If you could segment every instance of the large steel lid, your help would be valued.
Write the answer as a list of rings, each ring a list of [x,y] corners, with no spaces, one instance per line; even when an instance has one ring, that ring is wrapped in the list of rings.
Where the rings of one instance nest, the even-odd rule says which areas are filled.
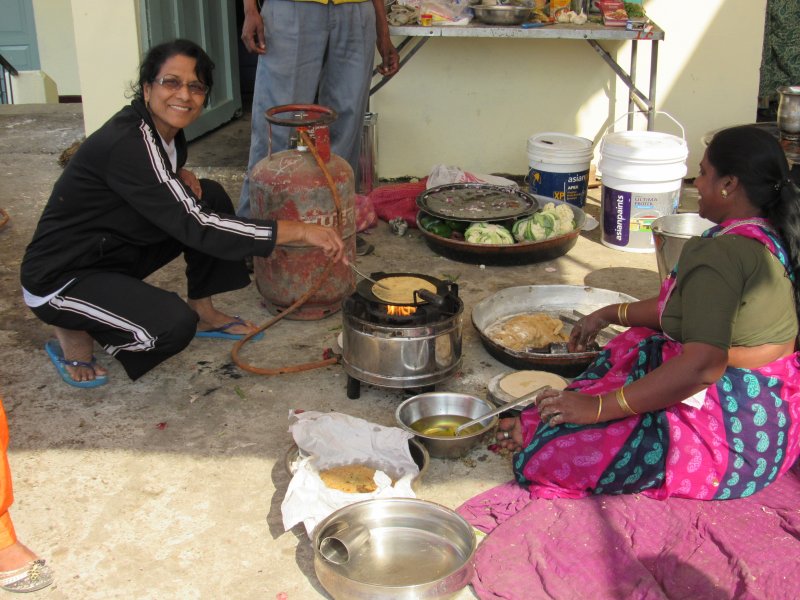
[[[518,189],[482,183],[455,183],[442,185],[425,191],[417,197],[417,207],[430,215],[441,219],[473,222],[494,221],[517,218],[535,212],[539,208],[537,200],[533,195]]]

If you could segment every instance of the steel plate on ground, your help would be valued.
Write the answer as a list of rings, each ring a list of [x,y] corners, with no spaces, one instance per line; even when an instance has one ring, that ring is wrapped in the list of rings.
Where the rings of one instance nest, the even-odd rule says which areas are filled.
[[[456,261],[480,264],[501,265],[525,264],[555,259],[567,253],[576,244],[586,220],[586,215],[582,209],[573,205],[548,198],[536,196],[539,204],[543,205],[549,201],[556,205],[565,204],[572,210],[577,227],[569,233],[539,241],[519,242],[512,244],[476,244],[460,240],[442,237],[426,230],[420,223],[420,212],[417,216],[417,227],[432,250],[441,255]]]
[[[572,315],[574,310],[587,314],[606,305],[637,300],[631,296],[611,290],[583,286],[561,285],[533,285],[506,288],[478,302],[472,310],[472,323],[479,333],[484,346],[493,357],[504,364],[516,369],[540,369],[568,377],[575,377],[597,358],[599,351],[591,351],[576,353],[549,353],[512,350],[492,340],[486,333],[487,329],[500,320],[516,315],[539,312],[553,316]],[[571,331],[571,326],[565,323],[565,331]]]
[[[501,220],[519,217],[536,211],[539,207],[535,196],[516,188],[479,183],[455,183],[438,186],[427,190],[418,196],[417,205],[420,210],[440,219],[476,222]]]

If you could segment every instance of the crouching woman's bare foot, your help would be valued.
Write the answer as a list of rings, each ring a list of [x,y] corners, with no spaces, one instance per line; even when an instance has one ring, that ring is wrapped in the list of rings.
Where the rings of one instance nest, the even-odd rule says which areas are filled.
[[[520,418],[518,417],[500,419],[496,433],[497,445],[505,449],[513,451],[517,451],[522,448],[523,440],[523,434]]]
[[[52,570],[43,559],[38,558],[36,554],[19,541],[0,550],[0,587],[6,591],[23,593],[36,591],[44,588],[53,583],[54,575]]]
[[[67,329],[56,327],[55,332],[59,347],[52,347],[47,350],[51,355],[51,359],[58,360],[72,381],[67,381],[73,385],[100,380],[106,381],[108,370],[96,363],[93,353],[94,340],[87,332]],[[61,357],[57,356],[60,351]]]

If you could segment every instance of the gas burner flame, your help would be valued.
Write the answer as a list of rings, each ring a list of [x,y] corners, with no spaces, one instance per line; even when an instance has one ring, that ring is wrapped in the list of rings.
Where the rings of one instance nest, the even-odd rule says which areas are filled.
[[[387,305],[387,316],[404,317],[408,317],[416,313],[416,307],[412,306],[391,305]]]

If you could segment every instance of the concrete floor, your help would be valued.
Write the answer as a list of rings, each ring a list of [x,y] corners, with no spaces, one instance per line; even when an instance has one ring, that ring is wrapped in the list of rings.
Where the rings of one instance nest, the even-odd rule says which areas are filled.
[[[360,400],[346,398],[344,370],[337,366],[300,374],[266,378],[243,373],[231,363],[229,342],[196,339],[184,352],[132,384],[110,357],[99,357],[110,368],[109,385],[84,391],[63,384],[42,349],[51,332],[23,305],[18,278],[20,260],[59,171],[58,154],[82,135],[81,105],[35,106],[0,106],[0,205],[12,219],[0,232],[0,388],[11,426],[10,456],[16,500],[11,510],[20,538],[52,563],[57,577],[55,585],[39,593],[42,598],[310,599],[328,597],[314,576],[312,548],[301,526],[284,533],[279,509],[289,480],[283,461],[291,440],[287,430],[287,414],[293,408],[341,412],[393,426],[394,410],[407,395],[404,391],[364,386]],[[415,230],[397,238],[383,222],[366,234],[376,251],[358,261],[364,271],[425,271],[433,275],[457,277],[465,307],[462,370],[436,389],[486,395],[486,383],[496,374],[510,370],[487,354],[469,320],[474,303],[504,287],[532,284],[573,284],[609,288],[642,298],[656,293],[659,281],[654,255],[614,251],[599,244],[599,231],[583,232],[575,248],[558,260],[521,266],[484,268],[439,257],[430,250]],[[433,459],[418,496],[453,508],[480,492],[511,479],[509,460],[479,447],[460,460]],[[339,315],[315,322],[280,321],[262,341],[248,345],[245,356],[254,365],[273,366],[318,360],[342,327]],[[192,144],[189,165],[202,175],[216,177],[237,199],[247,155],[249,125],[244,118]],[[221,307],[257,322],[268,319],[255,286],[217,298]],[[183,293],[182,261],[176,261],[152,279],[156,284]],[[598,202],[592,198],[586,211],[598,217]],[[473,597],[467,588],[458,597]]]

